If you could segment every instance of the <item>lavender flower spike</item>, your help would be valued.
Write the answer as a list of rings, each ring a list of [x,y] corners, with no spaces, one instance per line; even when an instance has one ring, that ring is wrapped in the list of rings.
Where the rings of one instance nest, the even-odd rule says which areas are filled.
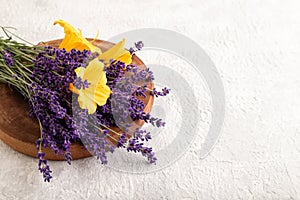
[[[39,171],[43,174],[44,181],[46,182],[50,182],[50,180],[52,177],[51,175],[52,171],[51,171],[49,166],[47,160],[44,159],[45,155],[46,154],[42,152],[38,152],[37,156],[39,159],[38,167]]]
[[[4,59],[7,65],[9,66],[13,66],[14,64],[13,54],[12,53],[8,51],[3,49],[2,52],[2,53],[4,57]]]

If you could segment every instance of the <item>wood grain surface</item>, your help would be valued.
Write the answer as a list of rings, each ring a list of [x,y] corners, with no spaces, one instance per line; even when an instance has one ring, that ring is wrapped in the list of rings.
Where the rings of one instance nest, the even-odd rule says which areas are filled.
[[[29,104],[19,93],[5,84],[0,84],[0,139],[9,146],[15,150],[29,156],[36,157],[37,152],[35,143],[40,135],[40,131],[38,123],[36,119],[29,116]],[[82,143],[77,142],[71,144],[71,151],[73,160],[92,156],[90,152],[86,150]],[[146,98],[140,98],[146,105],[144,109],[146,113],[150,113],[155,98],[148,93]],[[103,52],[113,46],[113,43],[101,40],[97,40],[92,43],[100,48]],[[55,154],[49,149],[42,148],[46,154],[46,158],[50,160],[64,160],[63,156],[59,154]],[[40,46],[44,45],[56,47],[60,44],[61,40],[55,40],[51,41],[38,43]],[[133,55],[133,64],[137,65],[141,69],[147,68],[146,67],[143,62],[135,55]],[[139,120],[134,122],[136,126],[143,126],[143,121]],[[117,127],[112,127],[113,130],[117,132],[122,131]],[[120,137],[116,134],[110,133],[116,140]],[[154,87],[153,82],[148,85],[149,89]],[[115,144],[113,140],[109,141]]]

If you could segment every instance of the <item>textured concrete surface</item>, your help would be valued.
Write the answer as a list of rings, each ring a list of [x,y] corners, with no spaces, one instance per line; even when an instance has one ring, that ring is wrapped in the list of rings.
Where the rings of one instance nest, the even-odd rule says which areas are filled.
[[[101,166],[95,159],[91,158],[73,162],[71,166],[58,162],[50,162],[53,171],[54,179],[50,184],[43,183],[41,176],[37,170],[37,161],[13,151],[0,141],[0,199],[159,199],[300,199],[300,102],[300,81],[299,77],[300,69],[300,5],[298,0],[279,1],[275,0],[258,1],[228,0],[206,1],[202,0],[170,1],[135,1],[131,0],[125,1],[91,1],[87,4],[82,1],[60,1],[40,0],[32,1],[0,0],[0,24],[17,27],[19,35],[35,43],[64,36],[62,30],[51,25],[54,20],[61,18],[82,29],[86,36],[93,37],[98,29],[103,40],[125,31],[141,28],[165,28],[181,33],[191,38],[204,48],[215,64],[221,75],[226,95],[226,115],[221,137],[210,155],[203,160],[199,158],[198,153],[209,124],[209,115],[210,109],[209,100],[204,87],[198,95],[201,107],[201,122],[199,126],[199,133],[191,146],[179,160],[164,169],[153,172],[136,174],[121,172],[110,167]],[[166,115],[168,126],[154,138],[153,145],[156,149],[163,148],[176,132],[175,122],[180,121],[180,112],[185,112],[173,105],[172,113],[178,113],[177,117]],[[158,63],[171,62],[174,68],[184,65],[180,60],[170,60],[168,56],[155,55]],[[193,78],[191,82],[194,88],[202,88],[201,79]],[[151,62],[151,53],[140,56],[143,60]],[[190,74],[183,70],[182,74],[188,78]],[[124,166],[131,164],[132,160],[125,161]],[[172,98],[168,98],[167,103],[173,102]]]

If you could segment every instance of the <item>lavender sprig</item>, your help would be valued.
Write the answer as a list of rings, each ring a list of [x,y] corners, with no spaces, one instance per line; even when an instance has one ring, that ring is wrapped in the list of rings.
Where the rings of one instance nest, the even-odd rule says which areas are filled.
[[[50,181],[52,178],[51,173],[53,172],[50,169],[49,164],[48,166],[48,161],[44,159],[45,155],[45,153],[39,151],[37,155],[38,159],[39,157],[38,167],[39,171],[43,174],[44,181],[50,182]]]
[[[141,41],[139,41],[135,43],[135,47],[131,47],[129,50],[129,51],[132,55],[134,52],[142,50],[143,46],[144,48],[144,43]]]

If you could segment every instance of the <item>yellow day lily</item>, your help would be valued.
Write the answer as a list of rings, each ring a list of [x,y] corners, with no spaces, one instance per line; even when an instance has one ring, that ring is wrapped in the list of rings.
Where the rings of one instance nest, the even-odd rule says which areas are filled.
[[[65,48],[67,52],[68,51],[71,51],[72,49],[83,50],[89,50],[93,52],[96,52],[101,53],[101,50],[90,43],[87,39],[82,36],[82,34],[81,30],[77,31],[74,27],[62,20],[56,20],[54,23],[54,25],[58,24],[64,28],[65,36],[65,37],[59,46],[59,48]]]
[[[130,52],[125,49],[124,50],[125,39],[122,40],[122,41],[115,45],[111,48],[105,52],[99,55],[99,59],[104,61],[104,63],[109,63],[111,59],[116,60],[123,62],[127,65],[131,63],[132,61],[132,57],[130,53]]]
[[[84,50],[84,49],[99,53],[99,59],[104,61],[105,63],[109,63],[110,59],[117,60],[123,62],[127,65],[131,63],[132,61],[131,55],[129,51],[127,51],[124,47],[125,43],[125,39],[124,39],[120,42],[105,52],[101,54],[101,50],[90,43],[87,39],[82,36],[82,32],[80,30],[78,31],[72,26],[68,23],[62,20],[55,20],[54,25],[58,24],[64,28],[65,36],[65,37],[59,47],[60,48],[64,48],[68,51],[69,51],[74,48],[78,50]]]
[[[127,64],[131,64],[132,60],[130,52],[124,49],[125,40],[124,39],[120,42],[102,54],[101,49],[95,46],[85,38],[82,36],[82,32],[80,30],[78,31],[72,26],[68,23],[62,20],[58,20],[54,22],[54,25],[58,24],[64,28],[65,36],[58,48],[64,48],[68,51],[71,51],[72,49],[83,50],[88,50],[99,53],[99,57],[90,62],[87,68],[80,67],[75,70],[77,77],[81,78],[83,82],[84,81],[88,81],[90,84],[88,88],[81,88],[79,89],[75,88],[73,84],[70,84],[70,90],[74,93],[78,94],[78,100],[79,104],[82,109],[88,109],[88,114],[92,114],[97,110],[97,105],[104,105],[109,97],[111,92],[110,88],[106,84],[107,80],[106,75],[104,71],[104,63],[109,63],[110,59],[121,61]],[[101,62],[97,59],[99,59],[103,62]]]
[[[90,85],[86,88],[77,88],[72,84],[70,84],[70,88],[69,89],[74,93],[78,94],[78,98],[79,106],[83,109],[87,109],[89,114],[94,114],[97,108],[97,104],[100,106],[104,105],[109,97],[111,93],[110,89],[106,84],[107,81],[105,73],[103,70],[104,66],[105,65],[96,58],[92,60],[86,68],[82,67],[80,67],[75,70],[77,77],[82,79],[80,80],[84,81],[87,80],[89,84]]]

